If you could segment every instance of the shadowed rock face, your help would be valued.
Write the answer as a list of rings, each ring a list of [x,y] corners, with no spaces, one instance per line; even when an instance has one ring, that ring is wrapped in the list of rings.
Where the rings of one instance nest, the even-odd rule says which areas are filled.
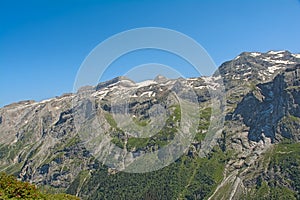
[[[299,74],[300,72],[300,68],[299,65],[285,70],[285,72],[277,76],[273,81],[266,83],[258,84],[256,90],[246,95],[238,105],[234,113],[234,121],[241,117],[244,123],[250,128],[248,136],[249,140],[255,141],[257,142],[262,139],[263,135],[270,138],[273,143],[277,139],[275,134],[290,138],[299,139],[298,131],[292,134],[287,134],[287,131],[282,132],[283,129],[281,121],[285,116],[291,116],[300,117],[299,103],[300,93],[300,83],[299,85],[300,78]]]

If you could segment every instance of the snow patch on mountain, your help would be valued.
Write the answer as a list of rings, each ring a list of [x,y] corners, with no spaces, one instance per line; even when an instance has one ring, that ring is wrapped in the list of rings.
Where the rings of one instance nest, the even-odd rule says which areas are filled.
[[[275,55],[278,54],[286,52],[284,51],[270,51],[268,52],[266,53],[268,54]]]
[[[292,54],[292,56],[294,56],[296,58],[300,58],[300,54]]]
[[[142,82],[136,83],[136,85],[138,88],[148,86],[152,84],[156,84],[158,83],[153,80],[147,80]]]
[[[261,55],[261,53],[255,52],[249,54],[252,55],[250,56],[256,57]]]
[[[268,72],[273,73],[277,70],[281,69],[281,67],[277,65],[275,65],[271,67],[268,67]]]
[[[263,60],[271,63],[278,64],[296,64],[296,62],[291,61],[287,60],[283,60],[279,59],[279,60],[272,59],[268,57],[266,58],[261,59]]]

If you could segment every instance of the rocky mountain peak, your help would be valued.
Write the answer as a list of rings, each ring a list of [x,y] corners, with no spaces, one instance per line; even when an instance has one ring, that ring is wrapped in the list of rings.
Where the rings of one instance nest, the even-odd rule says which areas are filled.
[[[115,85],[120,83],[124,83],[126,86],[126,82],[129,85],[135,84],[135,82],[128,78],[124,76],[121,76],[117,77],[107,81],[99,83],[95,88],[96,91],[97,89],[97,91],[102,89],[103,88],[108,87],[112,85]]]
[[[161,75],[157,75],[154,79],[155,82],[162,83],[167,81],[169,80],[165,77]]]
[[[244,52],[232,60],[224,63],[220,66],[219,71],[222,77],[223,77],[224,83],[227,89],[243,84],[251,83],[256,84],[263,82],[271,81],[277,74],[284,71],[287,67],[291,67],[295,65],[300,62],[300,58],[298,54],[293,54],[287,51],[269,51],[265,53],[255,52]]]

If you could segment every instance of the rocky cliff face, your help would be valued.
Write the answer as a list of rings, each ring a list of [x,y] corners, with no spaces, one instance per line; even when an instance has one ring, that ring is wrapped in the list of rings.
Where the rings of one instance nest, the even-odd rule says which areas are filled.
[[[224,140],[223,140],[226,150],[235,152],[226,166],[225,173],[225,177],[210,199],[255,199],[259,198],[268,199],[273,198],[278,199],[287,197],[273,196],[272,192],[275,193],[276,187],[283,188],[288,179],[295,180],[295,177],[286,177],[283,172],[279,170],[275,176],[273,169],[274,163],[270,162],[277,155],[272,153],[278,151],[278,148],[282,148],[281,143],[285,143],[287,140],[293,143],[296,142],[295,147],[299,139],[300,118],[299,113],[299,79],[299,65],[287,66],[280,69],[279,73],[263,78],[268,82],[259,83],[254,85],[248,80],[245,84],[241,83],[243,88],[248,88],[244,85],[249,85],[248,89],[241,91],[236,95],[235,89],[229,89],[227,102],[230,108],[232,107],[226,116],[226,124],[223,130]],[[263,192],[263,196],[256,196],[257,190],[252,188],[261,188],[258,190],[268,190]],[[291,194],[290,189],[296,191],[295,187],[289,186],[290,190],[281,191],[284,194]],[[278,186],[271,181],[272,177],[278,179]],[[292,199],[299,198],[299,194],[293,194],[289,197]],[[282,163],[277,163],[278,167],[282,169]],[[289,152],[282,151],[283,156]],[[236,101],[232,104],[231,97]],[[294,160],[294,164],[299,162],[299,160]],[[263,181],[265,188],[261,189]],[[224,188],[228,189],[224,195]],[[253,79],[255,84],[258,79]],[[272,182],[271,187],[268,182]],[[287,145],[286,150],[290,147]],[[239,88],[239,85],[234,88]]]
[[[126,151],[130,160],[163,147],[174,139],[182,123],[180,119],[184,113],[180,112],[180,104],[178,97],[187,102],[199,103],[200,120],[193,132],[194,139],[183,157],[173,165],[164,169],[172,171],[167,173],[181,174],[179,166],[189,165],[187,159],[192,163],[208,163],[213,162],[215,156],[225,155],[218,164],[222,170],[219,175],[197,174],[199,169],[205,164],[193,164],[185,170],[193,172],[189,175],[182,174],[182,181],[187,176],[186,184],[166,190],[177,191],[171,195],[162,190],[160,194],[153,194],[151,187],[140,196],[135,193],[129,197],[135,199],[147,198],[160,199],[159,195],[166,195],[160,198],[192,198],[231,199],[240,199],[250,192],[250,182],[255,182],[259,176],[255,175],[255,166],[259,169],[265,153],[275,145],[287,139],[298,143],[300,136],[300,110],[299,106],[300,98],[300,58],[299,54],[292,54],[286,51],[264,53],[243,53],[231,61],[226,62],[220,66],[219,72],[210,77],[205,77],[171,80],[159,76],[155,80],[136,83],[124,77],[119,77],[107,82],[101,83],[94,87],[81,88],[76,94],[68,94],[41,102],[27,101],[11,104],[0,109],[0,171],[11,173],[26,181],[30,181],[42,186],[47,186],[59,190],[64,190],[87,199],[104,198],[107,192],[106,187],[115,187],[120,189],[133,186],[136,182],[129,182],[131,176],[119,173],[115,170],[116,166],[105,167],[99,160],[105,160],[104,150],[100,146],[95,157],[95,149],[86,144],[92,133],[101,132],[109,137],[114,146]],[[125,125],[118,122],[126,120],[115,120],[126,109],[128,116],[140,127],[157,127],[161,122],[153,120],[159,115],[165,115],[166,122],[162,124],[159,132],[146,138],[136,139],[132,132],[124,130]],[[204,138],[209,136],[210,131],[217,132],[214,145],[220,149],[201,153],[201,149],[205,146]],[[210,129],[210,122],[217,124],[214,120],[216,113],[226,116],[224,126]],[[105,179],[112,182],[119,179],[119,185],[109,186],[96,181],[95,177]],[[214,110],[211,106],[213,99],[218,99],[222,105],[220,110]],[[225,87],[224,92],[226,102],[220,101],[223,82]],[[210,176],[215,177],[204,187],[202,183],[208,181]],[[186,121],[186,127],[192,126],[192,121]],[[204,161],[199,155],[213,159]],[[267,180],[270,174],[259,179]],[[160,106],[164,108],[165,113],[160,110]],[[118,159],[125,159],[121,156],[117,155]],[[142,180],[146,177],[138,177]],[[128,183],[122,183],[127,179]]]
[[[298,141],[299,133],[298,131],[287,130],[292,127],[286,127],[282,121],[284,117],[296,118],[300,117],[299,102],[299,79],[300,65],[296,65],[295,67],[287,68],[284,73],[277,75],[273,81],[266,83],[258,84],[253,92],[247,94],[239,104],[233,114],[234,115],[233,119],[242,119],[244,124],[250,128],[248,135],[249,140],[258,142],[258,141],[262,140],[263,136],[270,138],[273,143],[277,140],[277,142],[283,138],[281,137],[290,138]],[[295,126],[293,130],[298,130]]]

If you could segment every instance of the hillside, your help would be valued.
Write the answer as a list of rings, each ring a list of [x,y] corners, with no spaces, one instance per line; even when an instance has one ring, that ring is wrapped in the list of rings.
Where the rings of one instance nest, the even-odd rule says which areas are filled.
[[[0,173],[0,199],[34,199],[55,200],[78,200],[79,198],[66,194],[51,194],[43,192],[37,189],[37,187],[27,182],[23,182],[16,180],[16,178],[12,176],[9,176],[4,173]]]

